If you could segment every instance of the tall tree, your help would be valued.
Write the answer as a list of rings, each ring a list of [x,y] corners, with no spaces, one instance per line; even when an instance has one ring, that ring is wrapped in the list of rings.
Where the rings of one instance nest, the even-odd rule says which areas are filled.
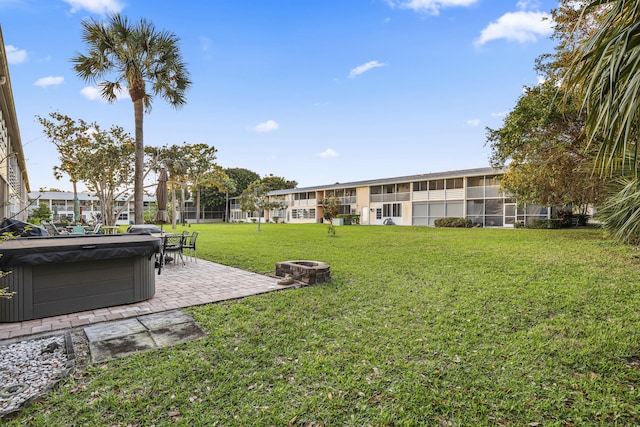
[[[640,245],[640,96],[640,82],[638,78],[640,55],[640,0],[591,1],[585,9],[585,14],[604,11],[604,17],[597,29],[581,46],[565,80],[566,87],[574,88],[583,100],[583,107],[587,113],[586,131],[590,142],[598,148],[597,166],[601,174],[617,176],[613,181],[608,199],[599,213],[604,226],[618,241]]]
[[[491,162],[494,167],[509,166],[501,181],[503,188],[517,196],[520,201],[544,205],[561,205],[572,204],[581,206],[583,211],[587,205],[600,201],[604,191],[604,179],[593,174],[593,166],[596,153],[589,145],[584,135],[586,116],[581,108],[581,100],[571,91],[563,92],[559,85],[575,57],[575,48],[587,37],[595,31],[601,16],[595,12],[587,17],[580,11],[586,2],[582,0],[564,0],[552,11],[554,30],[552,38],[558,42],[553,53],[545,54],[537,58],[535,67],[545,80],[537,86],[526,88],[513,110],[506,117],[500,129],[487,128],[487,141],[491,147]]]
[[[516,195],[519,201],[547,206],[563,206],[571,204],[580,207],[581,212],[585,213],[588,205],[599,202],[605,190],[605,180],[593,173],[594,151],[588,149],[584,131],[585,116],[580,111],[579,102],[562,104],[562,99],[555,86],[549,81],[534,87],[528,88],[518,101],[515,107],[506,117],[502,129],[487,129],[487,140],[491,145],[491,162],[493,167],[508,167],[501,180],[503,189]]]
[[[37,117],[48,139],[55,144],[59,154],[60,165],[54,166],[54,175],[58,180],[65,174],[69,174],[73,181],[84,183],[91,192],[95,193],[100,202],[102,219],[105,225],[113,225],[118,216],[127,204],[114,211],[114,201],[127,194],[133,171],[131,166],[134,155],[135,144],[131,137],[121,127],[113,126],[109,131],[104,131],[95,123],[88,123],[82,120],[77,121],[59,113],[50,113],[52,120],[41,117]]]
[[[253,182],[260,179],[260,175],[258,173],[242,168],[226,168],[222,170],[234,183],[234,188],[229,190],[227,195],[226,190],[219,190],[215,187],[203,188],[201,196],[203,204],[207,207],[222,210],[229,204],[224,202],[230,197],[237,197]]]
[[[205,144],[196,144],[190,145],[185,145],[187,166],[188,169],[187,176],[196,194],[196,223],[200,223],[201,211],[201,206],[200,202],[201,188],[204,186],[217,186],[223,177],[220,168],[215,164],[217,150],[212,146]]]
[[[81,54],[72,58],[77,75],[83,80],[97,83],[101,90],[101,96],[109,102],[116,102],[119,91],[127,89],[134,106],[135,138],[134,208],[136,223],[143,223],[144,167],[144,153],[143,122],[144,112],[150,112],[153,96],[158,95],[166,100],[174,107],[179,108],[186,103],[185,92],[192,85],[178,46],[179,40],[174,34],[166,31],[158,31],[153,24],[143,19],[135,24],[119,14],[112,14],[105,24],[92,19],[82,21],[82,38],[88,50],[87,54]]]
[[[590,3],[584,10],[584,14],[605,11],[604,19],[600,21],[596,31],[583,43],[576,56],[566,80],[567,87],[575,88],[583,98],[583,105],[587,113],[586,129],[591,142],[595,142],[599,145],[598,163],[601,173],[606,174],[627,170],[637,176],[640,148],[638,141],[640,134],[639,120],[640,116],[640,81],[638,75],[640,56],[640,35],[638,27],[640,20],[640,0],[598,0]]]

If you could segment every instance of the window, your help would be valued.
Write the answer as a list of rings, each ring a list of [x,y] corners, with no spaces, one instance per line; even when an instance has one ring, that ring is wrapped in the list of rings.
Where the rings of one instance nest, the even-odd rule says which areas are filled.
[[[410,184],[408,183],[400,183],[402,184],[397,184],[397,192],[400,193],[406,193],[410,192]]]
[[[484,186],[484,177],[471,177],[467,178],[468,187],[480,187]]]
[[[376,210],[376,219],[380,220],[381,218],[382,220],[382,209],[378,208]]]
[[[396,188],[394,184],[389,184],[391,185],[384,185],[384,193],[387,194],[392,194],[396,192]]]
[[[429,190],[442,190],[446,187],[444,187],[445,181],[443,180],[432,180],[434,181],[429,181]]]
[[[315,208],[313,209],[293,209],[291,212],[291,218],[294,219],[310,219],[315,218],[316,212]]]
[[[384,217],[398,217],[402,216],[401,213],[401,204],[399,203],[392,203],[388,204],[384,204],[383,206],[382,213]]]
[[[426,181],[423,181],[419,182],[414,182],[413,185],[413,190],[414,192],[421,191],[426,191],[428,188],[428,182]]]
[[[452,179],[447,179],[446,182],[446,189],[458,189],[463,188],[463,179],[461,178],[456,178]]]
[[[382,186],[373,186],[371,187],[370,188],[370,194],[382,194]]]

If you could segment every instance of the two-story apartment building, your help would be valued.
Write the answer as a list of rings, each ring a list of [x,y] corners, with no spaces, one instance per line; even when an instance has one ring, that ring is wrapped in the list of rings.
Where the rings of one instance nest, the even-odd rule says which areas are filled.
[[[26,221],[27,213],[29,185],[25,161],[15,108],[6,52],[1,27],[0,28],[0,218],[12,218]]]
[[[42,192],[33,192],[29,193],[29,197],[32,201],[29,211],[30,212],[41,204],[45,204],[53,214],[53,221],[63,220],[74,221],[74,192],[50,191],[44,191]],[[98,197],[85,192],[80,192],[77,194],[81,217],[86,222],[95,222],[100,220],[100,215],[101,209]],[[130,224],[134,218],[134,203],[133,199],[129,200],[124,197],[120,197],[115,203],[114,209],[123,208],[116,221],[116,225],[123,225]],[[152,203],[155,203],[155,197],[145,195],[143,199],[145,211],[151,209]]]
[[[381,225],[385,224],[433,226],[437,218],[449,217],[470,218],[475,226],[492,227],[511,227],[518,221],[527,222],[534,218],[550,218],[551,209],[534,205],[520,206],[512,196],[502,192],[498,180],[503,170],[491,168],[473,169],[417,175],[275,191],[268,193],[270,197],[281,201],[283,208],[264,213],[265,220],[277,220],[292,223],[307,223],[322,222],[323,214],[322,199],[334,194],[341,202],[343,213],[360,215],[360,225]],[[231,204],[231,220],[236,221],[246,221],[258,214],[241,212],[239,204]]]

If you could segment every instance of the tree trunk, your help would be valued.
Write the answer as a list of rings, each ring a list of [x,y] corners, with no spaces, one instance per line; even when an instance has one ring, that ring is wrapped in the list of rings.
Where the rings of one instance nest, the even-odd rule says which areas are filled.
[[[144,207],[144,203],[143,199],[144,193],[144,151],[143,128],[143,118],[144,114],[143,107],[143,103],[142,98],[134,102],[135,136],[135,154],[134,187],[134,222],[137,224],[144,224],[144,215],[143,211]]]
[[[200,214],[201,216],[200,207],[200,186],[197,186],[196,195],[196,214],[197,212],[196,223],[199,224],[200,222]]]
[[[186,224],[186,214],[185,210],[186,208],[185,195],[185,191],[184,186],[181,186],[181,222],[183,225]]]
[[[225,222],[227,223],[231,222],[229,220],[229,193],[230,192],[226,191],[225,204]]]
[[[176,195],[175,184],[172,184],[172,200],[171,204],[172,214],[172,229],[175,230],[176,228],[177,215],[176,214]]]

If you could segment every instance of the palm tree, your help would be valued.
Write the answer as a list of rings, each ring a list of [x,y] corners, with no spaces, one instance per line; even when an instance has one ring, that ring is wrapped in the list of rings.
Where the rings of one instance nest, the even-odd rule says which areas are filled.
[[[630,170],[636,173],[640,154],[638,142],[640,135],[639,121],[640,117],[640,80],[637,75],[640,68],[640,0],[594,0],[583,11],[584,19],[588,19],[590,13],[606,10],[605,20],[600,21],[594,34],[589,37],[583,45],[576,60],[570,69],[566,80],[569,88],[578,90],[583,97],[583,104],[587,112],[587,130],[592,142],[598,141],[600,150],[598,160],[601,173],[605,175],[620,170]]]
[[[164,31],[157,31],[153,24],[142,19],[136,25],[118,14],[112,14],[106,23],[101,23],[91,19],[82,22],[82,38],[88,50],[87,55],[81,54],[71,59],[77,74],[83,80],[97,83],[101,91],[101,96],[109,102],[115,102],[120,91],[126,88],[134,105],[135,135],[136,148],[135,155],[134,200],[135,223],[143,223],[144,161],[143,120],[144,112],[150,113],[153,95],[159,95],[176,108],[181,108],[186,102],[185,93],[191,84],[186,66],[182,59],[178,45],[179,39],[172,33]]]

